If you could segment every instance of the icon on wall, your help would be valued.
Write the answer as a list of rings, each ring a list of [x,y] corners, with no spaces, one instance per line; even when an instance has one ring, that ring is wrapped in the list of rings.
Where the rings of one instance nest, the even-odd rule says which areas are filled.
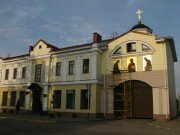
[[[119,62],[121,61],[117,60],[114,65],[113,69],[113,73],[116,74],[120,73],[119,64]]]
[[[152,67],[151,60],[150,60],[145,57],[144,58],[145,62],[146,60],[146,66],[144,67],[145,69],[145,71],[151,71],[152,69]]]
[[[130,62],[128,65],[128,72],[135,72],[136,70],[136,66],[133,59],[131,57]]]

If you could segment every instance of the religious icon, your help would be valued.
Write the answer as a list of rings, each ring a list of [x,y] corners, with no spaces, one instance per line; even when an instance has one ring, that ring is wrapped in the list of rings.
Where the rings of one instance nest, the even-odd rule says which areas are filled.
[[[119,60],[117,60],[114,65],[113,70],[114,75],[115,74],[120,73],[119,65],[117,64],[119,64]]]
[[[144,59],[146,62],[145,72],[146,71],[151,71],[152,69],[152,65],[150,60],[145,57]]]
[[[131,57],[130,62],[128,66],[128,72],[135,72],[136,70],[136,66],[132,58]]]

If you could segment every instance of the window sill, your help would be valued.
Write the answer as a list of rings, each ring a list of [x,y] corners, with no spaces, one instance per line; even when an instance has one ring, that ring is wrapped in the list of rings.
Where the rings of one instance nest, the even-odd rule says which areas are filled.
[[[89,72],[87,73],[81,73],[84,75],[91,74]]]

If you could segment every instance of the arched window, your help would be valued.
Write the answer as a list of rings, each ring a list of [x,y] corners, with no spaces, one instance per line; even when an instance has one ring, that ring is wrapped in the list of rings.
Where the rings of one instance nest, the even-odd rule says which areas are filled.
[[[143,44],[142,45],[142,51],[147,51],[151,50],[147,45]]]
[[[127,53],[130,52],[135,52],[136,50],[136,43],[134,42],[130,42],[132,43],[127,43],[126,45],[126,49]]]
[[[113,54],[115,55],[120,54],[121,54],[121,48],[120,46],[117,50],[116,48],[116,52],[115,50]]]

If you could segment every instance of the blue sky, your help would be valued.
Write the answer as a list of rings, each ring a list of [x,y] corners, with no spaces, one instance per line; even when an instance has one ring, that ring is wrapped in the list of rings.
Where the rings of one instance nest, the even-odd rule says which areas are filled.
[[[121,34],[129,30],[133,26],[137,23],[137,19],[135,13],[138,9],[143,10],[142,18],[142,22],[147,25],[159,36],[170,36],[174,37],[178,59],[180,59],[180,26],[180,14],[179,16],[180,8],[180,0],[108,0],[0,0],[0,56],[3,57],[7,56],[7,54],[11,54],[11,56],[17,55],[24,54],[28,52],[28,47],[35,44],[39,39],[43,39],[48,42],[56,46],[61,47],[85,43],[92,41],[92,33],[96,32],[100,33],[103,37],[103,39],[107,39],[111,37],[112,33],[115,31]],[[175,64],[176,78],[176,82],[177,90],[180,91],[180,66],[179,62]]]

